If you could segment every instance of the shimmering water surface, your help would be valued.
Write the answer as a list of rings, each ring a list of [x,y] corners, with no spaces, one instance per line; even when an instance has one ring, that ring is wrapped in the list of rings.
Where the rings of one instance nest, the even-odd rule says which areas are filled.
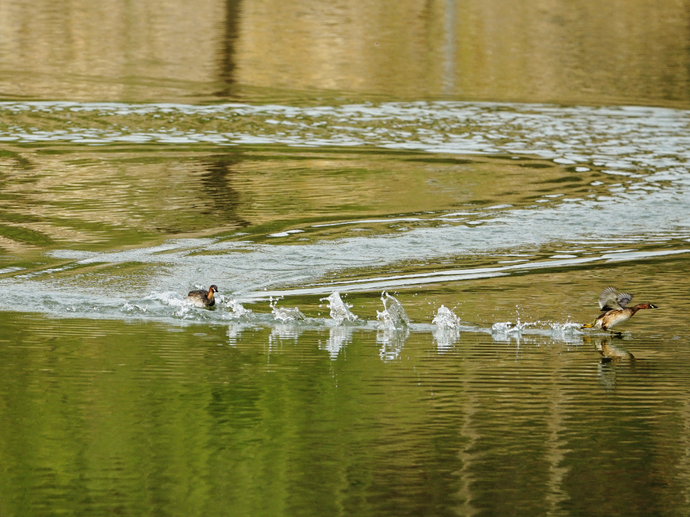
[[[686,5],[663,1],[652,10],[633,2],[613,12],[581,2],[512,10],[514,22],[496,2],[415,2],[313,5],[302,2],[198,2],[193,10],[162,0],[126,6],[9,2],[1,8],[0,83],[0,516],[55,515],[616,515],[687,515],[690,511],[690,357],[687,338],[690,280],[690,129]],[[597,295],[609,284],[635,295],[632,303],[653,302],[660,309],[641,311],[615,334],[580,329],[598,315]],[[213,284],[220,289],[213,309],[197,309],[185,301],[186,292]]]

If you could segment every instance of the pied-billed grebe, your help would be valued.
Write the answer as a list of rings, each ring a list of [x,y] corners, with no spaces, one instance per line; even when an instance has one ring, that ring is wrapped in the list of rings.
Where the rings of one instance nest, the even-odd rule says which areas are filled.
[[[208,291],[202,290],[194,290],[189,292],[186,300],[193,304],[194,306],[199,307],[210,307],[215,304],[214,293],[218,292],[218,289],[216,285],[211,285]]]
[[[581,328],[596,328],[608,330],[615,325],[630,319],[639,309],[654,309],[659,308],[655,305],[650,303],[636,305],[632,307],[625,307],[631,300],[633,296],[627,293],[621,293],[614,287],[608,287],[604,289],[599,298],[599,303],[602,313],[601,315],[597,317],[593,324],[586,324]]]

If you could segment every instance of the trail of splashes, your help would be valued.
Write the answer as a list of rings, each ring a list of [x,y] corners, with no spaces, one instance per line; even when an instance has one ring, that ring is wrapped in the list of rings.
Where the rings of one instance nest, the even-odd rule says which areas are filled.
[[[555,322],[548,323],[539,321],[535,322],[522,322],[519,318],[513,327],[513,322],[498,322],[493,324],[490,330],[493,340],[497,342],[508,343],[515,341],[519,347],[526,335],[537,336],[545,336],[550,337],[553,341],[576,345],[581,345],[583,342],[583,337],[584,333],[580,330],[581,323],[567,321],[563,323]]]

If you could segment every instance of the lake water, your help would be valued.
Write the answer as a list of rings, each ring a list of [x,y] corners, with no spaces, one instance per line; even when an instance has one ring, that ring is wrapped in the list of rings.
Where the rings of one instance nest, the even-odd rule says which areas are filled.
[[[690,511],[690,356],[687,334],[690,280],[690,104],[687,5],[631,3],[612,10],[582,2],[508,8],[497,2],[345,2],[332,4],[204,1],[189,7],[165,0],[130,4],[42,1],[30,4],[10,0],[0,10],[0,270],[0,515],[373,515],[687,515]],[[609,284],[659,306],[617,327],[621,335],[580,329],[599,315],[598,295]],[[187,291],[219,286],[215,308],[197,309],[184,301]]]

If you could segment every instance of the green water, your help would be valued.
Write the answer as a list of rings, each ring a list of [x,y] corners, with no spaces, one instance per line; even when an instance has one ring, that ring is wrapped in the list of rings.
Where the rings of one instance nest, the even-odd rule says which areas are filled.
[[[592,162],[570,165],[530,156],[459,155],[387,149],[302,149],[275,144],[225,147],[7,143],[3,177],[0,374],[0,515],[452,515],[619,515],[684,514],[688,508],[688,374],[687,322],[688,234],[684,225],[685,173],[656,161],[655,172],[623,179]],[[656,303],[661,309],[641,312],[623,326],[621,338],[577,330],[598,315],[597,294],[609,283],[635,294],[635,301]],[[219,298],[214,310],[192,309],[183,300],[188,289],[218,284]],[[338,291],[356,319],[338,324],[325,297]],[[382,291],[395,295],[411,323],[385,319]],[[601,219],[634,206],[643,217]],[[436,320],[443,306],[452,310],[460,322]]]
[[[31,3],[11,1],[0,7],[0,342],[0,517],[72,515],[387,516],[415,515],[638,516],[690,514],[690,356],[688,345],[690,223],[688,33],[686,5],[668,1],[608,6],[571,2],[540,7],[490,1],[309,3],[203,0],[190,5],[165,0],[118,4],[41,0]],[[614,334],[580,329],[599,314],[597,297],[610,284],[660,308],[640,311]],[[185,294],[212,285],[220,287],[213,310],[190,307]]]
[[[344,352],[333,362],[322,346],[329,338],[328,330],[307,330],[295,337],[264,328],[248,329],[229,341],[225,326],[172,327],[158,324],[62,320],[8,313],[3,318],[0,439],[3,515],[103,514],[228,515],[370,515],[525,514],[534,513],[606,515],[625,507],[627,515],[648,515],[687,508],[687,457],[676,453],[687,449],[688,410],[684,384],[688,355],[685,347],[656,338],[638,339],[635,347],[654,351],[636,362],[600,363],[592,346],[569,346],[541,339],[525,344],[495,342],[484,334],[464,334],[458,346],[440,352],[429,334],[412,334],[397,360],[381,362],[375,332],[355,331]]]

